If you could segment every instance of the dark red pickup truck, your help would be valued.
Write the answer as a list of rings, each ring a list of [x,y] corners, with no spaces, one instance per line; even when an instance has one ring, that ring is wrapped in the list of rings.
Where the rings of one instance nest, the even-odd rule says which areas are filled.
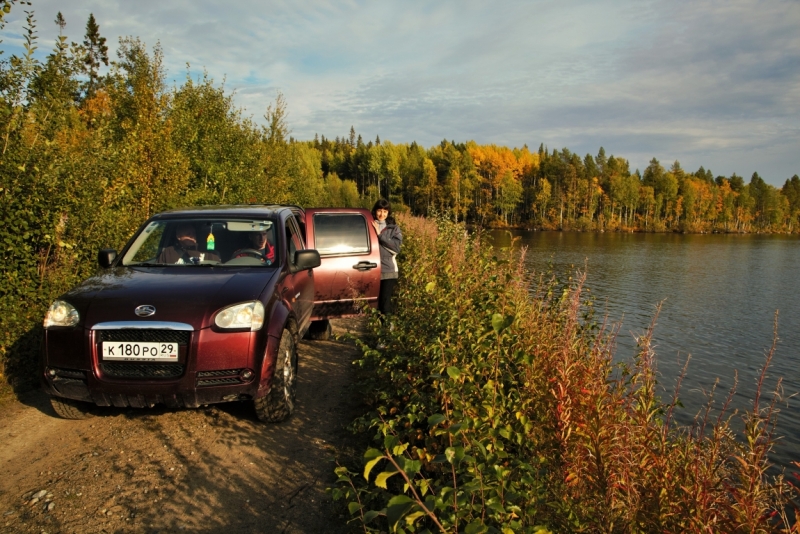
[[[157,214],[143,224],[119,254],[106,248],[99,253],[100,272],[55,300],[45,316],[42,379],[57,414],[67,418],[89,417],[94,406],[151,407],[157,404],[191,407],[230,401],[252,401],[260,420],[279,423],[294,411],[298,339],[306,334],[324,338],[329,332],[328,319],[356,314],[366,304],[375,308],[380,284],[380,257],[378,241],[369,210],[337,208],[302,209],[296,206],[248,205],[184,209]]]

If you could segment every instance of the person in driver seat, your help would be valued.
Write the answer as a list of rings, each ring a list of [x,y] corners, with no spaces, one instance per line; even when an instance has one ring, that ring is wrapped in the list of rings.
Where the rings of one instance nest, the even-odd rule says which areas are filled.
[[[261,256],[257,258],[267,265],[272,265],[275,260],[275,247],[269,241],[266,231],[254,231],[248,233],[248,238],[252,246],[240,249],[233,253],[232,258],[247,257],[256,257],[254,252]]]
[[[191,223],[179,223],[175,230],[175,245],[165,248],[161,252],[158,258],[158,263],[171,264],[198,264],[203,261],[220,261],[220,256],[213,251],[199,252],[198,247],[195,228]]]

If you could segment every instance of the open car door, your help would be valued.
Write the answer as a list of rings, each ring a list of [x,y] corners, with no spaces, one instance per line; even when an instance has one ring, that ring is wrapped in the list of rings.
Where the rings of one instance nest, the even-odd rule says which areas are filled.
[[[371,224],[372,216],[369,210],[350,208],[314,208],[305,210],[305,224],[307,247],[318,250],[322,264],[314,270],[315,293],[312,321],[356,315],[364,304],[376,308],[380,284],[380,253],[377,235]]]

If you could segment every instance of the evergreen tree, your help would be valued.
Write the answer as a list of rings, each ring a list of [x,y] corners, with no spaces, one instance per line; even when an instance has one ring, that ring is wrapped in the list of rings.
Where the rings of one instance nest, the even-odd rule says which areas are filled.
[[[584,159],[584,165],[586,178],[590,179],[598,176],[599,172],[596,164],[594,159],[591,154],[587,153]]]
[[[85,52],[83,59],[85,70],[89,77],[86,93],[89,96],[93,95],[99,83],[100,78],[99,73],[100,64],[108,66],[109,62],[108,57],[108,48],[106,44],[106,38],[101,36],[99,32],[99,25],[97,24],[93,14],[90,14],[86,27],[86,32],[83,44]]]
[[[758,173],[754,171],[749,184],[749,192],[755,203],[754,210],[755,208],[754,216],[755,215],[759,223],[764,224],[767,217],[767,207],[769,191],[768,190],[768,186]]]
[[[781,191],[788,199],[792,210],[800,210],[800,178],[796,173],[791,179],[787,179]]]
[[[595,159],[596,166],[601,174],[605,174],[605,168],[607,160],[604,148],[601,146]]]
[[[677,179],[681,180],[684,178],[685,174],[678,160],[675,160],[672,165],[669,172],[673,174]]]
[[[55,20],[54,21],[59,28],[59,35],[57,39],[56,47],[57,55],[62,56],[66,53],[67,47],[66,41],[66,37],[63,33],[64,29],[66,26],[66,22],[61,12],[59,11]]]
[[[742,177],[734,173],[730,178],[730,182],[731,190],[738,193],[744,189],[744,181]]]

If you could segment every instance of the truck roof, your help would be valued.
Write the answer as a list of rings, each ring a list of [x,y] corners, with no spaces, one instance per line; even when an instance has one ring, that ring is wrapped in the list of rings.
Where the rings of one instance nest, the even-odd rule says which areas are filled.
[[[244,204],[242,205],[216,205],[189,207],[181,208],[165,211],[153,216],[154,219],[170,219],[191,216],[219,216],[254,217],[275,216],[282,210],[287,209],[294,212],[303,211],[299,206],[293,205],[267,204]]]

